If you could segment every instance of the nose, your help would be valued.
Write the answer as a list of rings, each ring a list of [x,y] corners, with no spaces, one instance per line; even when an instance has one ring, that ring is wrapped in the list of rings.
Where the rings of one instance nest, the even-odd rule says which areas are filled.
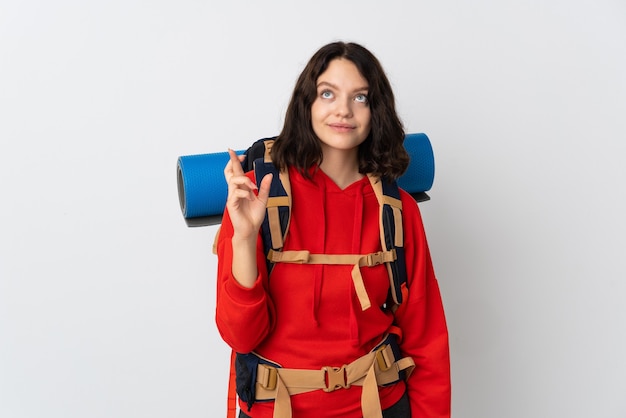
[[[344,117],[344,118],[351,117],[352,115],[352,102],[350,99],[346,98],[344,99],[340,99],[335,102],[336,106],[336,107],[335,111],[337,116]]]

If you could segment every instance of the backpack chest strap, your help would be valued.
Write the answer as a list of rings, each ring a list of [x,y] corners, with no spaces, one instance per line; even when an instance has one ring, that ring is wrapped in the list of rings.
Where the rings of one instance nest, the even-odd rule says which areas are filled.
[[[354,254],[311,254],[308,250],[294,251],[275,251],[269,250],[267,259],[274,263],[281,262],[285,263],[308,264],[347,265],[353,265],[351,274],[356,293],[363,311],[371,307],[371,303],[365,287],[363,279],[360,271],[360,267],[371,267],[386,263],[392,262],[396,260],[396,254],[395,249],[362,255]]]

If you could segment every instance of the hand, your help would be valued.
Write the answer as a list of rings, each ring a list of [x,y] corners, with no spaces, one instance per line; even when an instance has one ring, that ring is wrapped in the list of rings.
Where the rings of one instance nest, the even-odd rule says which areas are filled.
[[[268,174],[262,179],[257,196],[254,192],[257,188],[256,184],[245,175],[241,162],[245,156],[238,156],[233,150],[229,149],[230,159],[225,168],[224,173],[228,187],[228,195],[226,204],[233,227],[234,231],[233,240],[237,239],[256,242],[258,232],[265,215],[272,175]]]

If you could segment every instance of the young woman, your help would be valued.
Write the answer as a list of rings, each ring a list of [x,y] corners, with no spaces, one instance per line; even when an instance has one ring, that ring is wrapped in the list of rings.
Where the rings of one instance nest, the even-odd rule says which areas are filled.
[[[315,53],[298,79],[286,115],[284,127],[270,151],[273,164],[290,178],[292,202],[291,219],[282,252],[289,254],[305,250],[330,262],[276,262],[269,276],[259,230],[266,213],[271,174],[264,177],[258,187],[253,173],[244,173],[239,159],[233,151],[224,172],[228,185],[227,207],[217,242],[218,276],[216,323],[223,338],[240,355],[237,373],[241,417],[290,417],[301,418],[344,417],[433,418],[450,416],[450,380],[448,338],[443,308],[418,207],[410,195],[401,190],[402,214],[408,293],[397,311],[387,303],[390,281],[386,264],[364,265],[334,262],[336,255],[365,255],[381,252],[379,203],[374,188],[379,179],[395,180],[407,169],[409,157],[403,146],[404,130],[395,110],[394,94],[379,61],[366,49],[358,44],[338,42],[326,45]]]

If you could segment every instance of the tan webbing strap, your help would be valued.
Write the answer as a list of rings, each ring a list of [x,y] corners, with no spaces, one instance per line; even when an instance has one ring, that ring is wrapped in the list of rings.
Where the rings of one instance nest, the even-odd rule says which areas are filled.
[[[267,163],[272,162],[270,153],[274,142],[274,140],[269,139],[264,141],[265,149],[264,158],[264,162]]]
[[[388,250],[385,243],[384,228],[382,222],[382,217],[383,205],[387,204],[392,207],[394,217],[395,233],[394,240],[395,246],[402,247],[403,245],[402,209],[402,204],[401,200],[393,198],[394,197],[384,195],[382,189],[382,183],[378,177],[372,175],[368,175],[371,184],[380,206],[380,226],[381,242],[383,246],[383,249]]]
[[[395,244],[396,247],[404,247],[403,238],[403,232],[402,217],[401,208],[395,207],[395,205],[392,209],[394,214]]]
[[[363,312],[371,307],[371,302],[367,293],[361,273],[358,265],[355,265],[351,271],[351,275],[356,294]]]
[[[312,254],[307,250],[302,250],[276,251],[270,250],[268,254],[268,259],[273,262],[280,262],[302,264],[315,264],[344,265],[357,264],[362,267],[367,266],[369,267],[396,260],[396,254],[395,250],[378,252],[365,255],[349,254]]]
[[[289,206],[289,202],[290,200],[288,196],[278,196],[274,197],[270,197],[268,198],[267,207]]]
[[[381,243],[383,250],[388,250],[386,243],[383,224],[382,219],[383,208],[384,202],[384,195],[382,189],[382,183],[378,177],[372,175],[368,175],[368,178],[372,187],[374,191],[379,204],[379,230]]]
[[[396,364],[399,371],[404,370],[406,374],[406,379],[408,379],[412,373],[416,366],[414,361],[413,358],[409,357],[405,357],[397,361]]]
[[[347,365],[340,367],[324,367],[318,370],[276,368],[261,363],[257,369],[256,400],[275,400],[273,418],[288,418],[292,417],[290,396],[320,389],[329,392],[341,388],[348,388],[352,385],[363,386],[361,399],[363,418],[381,418],[382,414],[378,391],[378,387],[398,381],[400,377],[399,372],[404,369],[413,368],[415,364],[412,358],[408,357],[396,360],[392,348],[388,343],[367,354]]]
[[[290,199],[286,196],[280,196],[276,197],[272,197],[268,198],[267,207],[267,213],[271,238],[273,248],[283,248],[283,237],[279,214],[279,207],[284,206],[288,206]]]
[[[392,209],[394,216],[394,228],[395,232],[394,241],[396,247],[404,247],[403,240],[402,213],[402,201],[389,196],[383,196],[384,203],[389,205]]]
[[[297,263],[302,264],[306,263],[309,258],[310,252],[305,250],[299,251],[276,251],[270,250],[267,256],[268,260],[274,263],[280,262],[293,263]]]
[[[278,262],[307,264],[354,265],[351,274],[356,293],[363,311],[371,307],[371,303],[365,287],[360,268],[365,266],[370,267],[385,263],[393,262],[396,258],[396,254],[395,249],[390,251],[382,251],[365,255],[343,254],[312,254],[308,251],[304,250],[300,251],[284,251],[280,252],[270,250],[268,254],[268,259],[274,263]]]
[[[277,386],[273,417],[278,418],[292,418],[292,411],[290,399],[290,395],[289,391],[284,382],[282,378],[279,373],[277,380]]]
[[[375,367],[375,363],[372,363],[366,375],[363,386],[361,397],[361,406],[364,418],[382,418],[382,412],[379,395],[378,386],[376,380]]]
[[[382,203],[390,205],[390,206],[402,209],[402,204],[401,200],[395,198],[390,196],[384,195],[382,197]]]
[[[267,206],[267,212],[269,227],[271,239],[271,244],[273,248],[282,248],[283,244],[283,239],[282,232],[280,224],[279,216],[279,212],[277,207],[271,207]]]

